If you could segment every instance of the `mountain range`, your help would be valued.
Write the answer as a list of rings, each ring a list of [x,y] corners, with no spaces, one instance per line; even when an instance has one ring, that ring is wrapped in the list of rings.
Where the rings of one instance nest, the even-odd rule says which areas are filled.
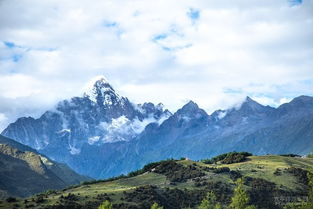
[[[77,172],[95,178],[102,178],[120,175],[139,168],[149,162],[172,158],[186,157],[196,160],[231,151],[248,151],[257,155],[294,153],[303,155],[313,150],[313,98],[308,96],[300,96],[276,108],[262,105],[248,97],[239,106],[224,110],[217,110],[211,114],[207,113],[192,101],[189,102],[173,114],[164,108],[162,104],[155,105],[151,103],[137,104],[132,103],[125,97],[120,96],[104,78],[99,78],[83,96],[59,102],[55,108],[45,112],[40,118],[24,117],[9,125],[1,134],[14,139],[35,149],[39,152],[57,161],[66,163]]]

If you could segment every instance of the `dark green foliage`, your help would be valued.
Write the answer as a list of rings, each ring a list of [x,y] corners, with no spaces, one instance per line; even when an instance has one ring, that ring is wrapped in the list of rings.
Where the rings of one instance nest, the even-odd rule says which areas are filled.
[[[136,171],[130,172],[128,175],[128,177],[131,177],[139,175],[152,170],[154,168],[163,163],[171,162],[175,160],[169,159],[171,160],[166,160],[158,162],[153,162],[145,165],[143,168]]]
[[[294,154],[282,154],[279,156],[290,157],[302,157],[300,155]]]
[[[305,170],[300,168],[291,167],[286,169],[285,170],[285,171],[295,176],[298,180],[300,182],[306,185],[308,184],[308,171]]]
[[[245,161],[247,156],[252,156],[252,154],[247,152],[232,152],[228,153],[222,154],[212,158],[213,159],[205,159],[200,162],[202,162],[206,164],[211,164],[216,163],[220,161],[221,163],[226,164],[237,163]]]
[[[221,168],[217,168],[213,169],[213,173],[219,174],[220,173],[229,173],[230,171],[231,170],[227,167],[219,167]]]
[[[9,202],[16,202],[17,201],[16,198],[12,197],[10,197],[6,198],[6,201]]]
[[[108,195],[107,193],[101,193],[103,194],[98,194],[96,197],[97,200],[104,201],[106,200],[111,201],[111,199]]]
[[[67,202],[65,203],[59,204],[55,204],[50,206],[46,206],[42,209],[96,209],[96,207],[89,207],[91,208],[83,206],[75,202]]]
[[[124,193],[124,200],[130,203],[137,203],[138,206],[135,208],[146,209],[150,209],[152,203],[154,202],[160,205],[164,206],[164,208],[179,209],[186,207],[191,207],[197,205],[202,200],[206,193],[204,190],[189,190],[171,189],[167,188],[163,189],[155,186],[148,185],[136,188],[135,191],[129,192]],[[116,208],[123,209],[130,208],[134,208],[129,206],[133,204],[124,204],[122,205],[117,205]]]
[[[239,153],[235,152],[231,152],[233,153],[228,153],[225,157],[225,158],[220,161],[220,162],[224,164],[228,164],[237,163],[245,161],[247,156],[251,156],[253,154],[246,152],[241,152]]]
[[[273,174],[276,176],[280,176],[282,174],[282,170],[278,168],[277,168]]]
[[[313,168],[311,168],[310,172],[307,173],[308,183],[309,190],[308,195],[308,200],[300,203],[296,202],[295,203],[291,203],[285,207],[283,208],[286,209],[312,209],[313,207]]]
[[[250,198],[250,202],[262,208],[269,208],[274,209],[279,207],[275,204],[274,198],[274,195],[280,196],[280,192],[276,189],[276,185],[273,183],[259,178],[245,177],[244,180],[244,184],[250,186],[251,190],[248,191]]]
[[[44,200],[44,196],[42,195],[38,195],[38,197],[37,195],[35,199],[34,197],[34,202],[37,203],[42,203],[46,200]]]
[[[171,182],[185,182],[189,179],[194,179],[192,178],[200,177],[205,175],[205,173],[198,169],[196,166],[192,165],[185,166],[174,161],[164,161],[155,166],[152,171],[156,173],[162,174],[166,176]]]
[[[232,170],[229,172],[230,178],[234,181],[238,180],[237,179],[242,177],[241,173],[238,171]]]
[[[212,191],[216,194],[217,201],[222,202],[229,202],[230,197],[232,193],[228,186],[220,182],[207,182],[204,188],[200,190],[191,190],[171,189],[167,188],[163,189],[158,187],[149,185],[140,187],[131,192],[125,192],[123,199],[130,203],[138,203],[138,209],[147,209],[151,207],[151,202],[155,202],[161,205],[165,208],[178,209],[184,208],[193,207],[200,204],[201,200],[206,197],[207,192]],[[129,208],[134,208],[129,206],[133,204],[119,204],[116,208],[124,209]]]
[[[201,162],[207,164],[212,164],[215,162],[211,159],[202,159]]]

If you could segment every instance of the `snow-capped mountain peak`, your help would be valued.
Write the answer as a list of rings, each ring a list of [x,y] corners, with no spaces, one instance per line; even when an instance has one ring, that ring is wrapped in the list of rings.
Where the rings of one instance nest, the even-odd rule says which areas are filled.
[[[153,123],[161,124],[165,120],[171,115],[169,111],[163,109],[163,104],[155,105],[149,102],[142,105],[138,105],[131,102],[125,97],[120,96],[102,75],[87,84],[83,97],[76,97],[58,102],[55,108],[44,113],[41,117],[36,119],[32,118],[26,121],[20,120],[10,125],[3,133],[9,135],[23,143],[41,150],[62,149],[66,154],[79,155],[82,148],[88,144],[88,146],[98,145],[120,141],[130,141],[140,134],[148,124]],[[24,132],[19,130],[25,130]]]
[[[100,76],[95,79],[89,83],[89,87],[87,87],[85,91],[84,96],[89,98],[92,101],[102,106],[102,105],[107,106],[116,105],[122,103],[123,103],[124,98],[120,96],[119,95],[110,84],[104,76]]]

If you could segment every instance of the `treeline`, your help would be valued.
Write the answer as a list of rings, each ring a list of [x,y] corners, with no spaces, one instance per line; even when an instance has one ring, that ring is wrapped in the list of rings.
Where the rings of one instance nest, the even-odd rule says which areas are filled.
[[[210,159],[204,159],[200,161],[206,164],[215,164],[218,162],[222,163],[223,164],[229,164],[242,162],[246,160],[248,156],[252,156],[252,153],[246,152],[231,152],[223,154],[217,156]]]

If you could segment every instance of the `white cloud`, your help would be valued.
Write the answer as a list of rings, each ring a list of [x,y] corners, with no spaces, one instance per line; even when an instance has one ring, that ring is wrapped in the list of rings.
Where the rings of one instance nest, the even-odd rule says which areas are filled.
[[[155,1],[138,0],[134,1],[94,1],[70,0],[66,1],[56,0],[2,0],[0,4],[0,111],[7,119],[0,125],[0,129],[20,116],[32,115],[37,116],[46,109],[53,106],[60,99],[82,94],[84,86],[91,78],[101,74],[105,75],[122,96],[127,96],[139,103],[147,101],[162,102],[173,111],[178,108],[186,101],[192,99],[209,112],[235,104],[248,94],[264,104],[277,105],[286,100],[301,94],[312,95],[313,83],[313,13],[313,0],[305,0],[302,4],[291,6],[290,0],[255,0],[215,1],[211,0]],[[199,16],[195,22],[190,17],[190,10],[199,11]],[[10,48],[4,43],[14,43]]]

